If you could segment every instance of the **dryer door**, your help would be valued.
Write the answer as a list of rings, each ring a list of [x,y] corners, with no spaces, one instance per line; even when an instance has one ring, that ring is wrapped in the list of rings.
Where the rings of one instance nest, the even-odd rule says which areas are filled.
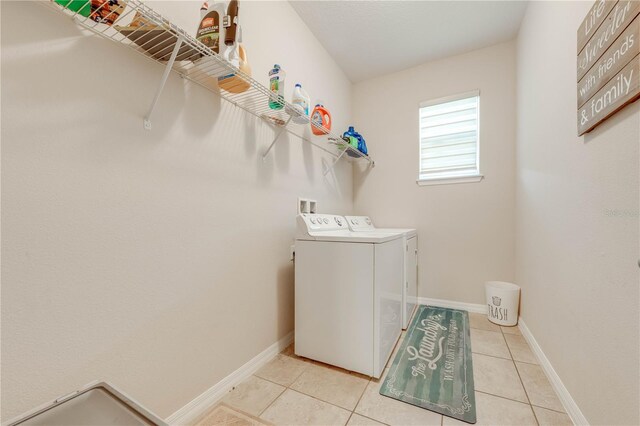
[[[405,284],[403,298],[404,302],[403,321],[403,329],[407,328],[410,321],[417,306],[418,295],[417,266],[418,251],[417,244],[417,237],[414,236],[407,240],[405,255]]]
[[[391,241],[375,245],[375,261],[374,320],[374,377],[379,379],[401,333],[402,323],[402,302],[404,258],[404,238],[398,238]]]

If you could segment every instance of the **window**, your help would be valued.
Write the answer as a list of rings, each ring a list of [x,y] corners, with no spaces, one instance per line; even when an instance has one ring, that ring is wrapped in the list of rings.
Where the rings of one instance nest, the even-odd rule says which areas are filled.
[[[419,125],[420,159],[418,184],[424,184],[434,183],[479,181],[482,177],[479,168],[479,91],[468,93],[421,103],[419,113]]]

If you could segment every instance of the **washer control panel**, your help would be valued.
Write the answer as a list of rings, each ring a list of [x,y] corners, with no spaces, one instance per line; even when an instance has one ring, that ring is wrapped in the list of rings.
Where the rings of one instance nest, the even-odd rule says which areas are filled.
[[[346,220],[343,216],[327,214],[302,214],[298,216],[304,223],[309,231],[322,231],[345,230],[350,230]]]
[[[349,228],[353,231],[357,231],[374,230],[376,229],[371,220],[368,216],[346,216],[345,218],[347,221]]]

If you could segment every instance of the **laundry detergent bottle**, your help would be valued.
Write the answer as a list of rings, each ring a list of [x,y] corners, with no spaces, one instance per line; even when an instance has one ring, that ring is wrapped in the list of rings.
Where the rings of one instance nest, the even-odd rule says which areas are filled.
[[[358,140],[356,136],[358,134],[355,131],[353,126],[350,126],[347,131],[346,130],[343,134],[343,138],[348,141],[348,144],[353,148],[357,150],[358,148]]]
[[[270,82],[269,86],[271,94],[269,101],[269,107],[274,110],[279,110],[283,108],[285,103],[284,98],[284,87],[286,74],[282,68],[276,63],[273,68],[269,72],[269,78]]]
[[[353,131],[353,135],[357,140],[357,149],[364,154],[367,155],[368,151],[366,145],[366,143],[364,139],[360,133],[356,131]]]
[[[364,138],[358,132],[357,136],[358,142],[358,150],[363,153],[363,154],[368,155],[368,151],[366,143]]]
[[[355,136],[355,130],[353,126],[349,126],[347,132],[346,130],[343,134],[343,137],[348,138],[354,136]]]
[[[328,133],[331,129],[331,116],[328,110],[323,106],[321,101],[316,105],[311,116],[311,129],[314,135],[324,135]]]
[[[299,124],[306,124],[309,120],[309,111],[310,99],[308,95],[301,86],[298,82],[295,86],[292,98],[292,103],[294,111],[292,115],[292,121]]]
[[[226,61],[241,71],[245,76],[251,76],[251,69],[248,62],[245,48],[242,44],[242,28],[239,23],[238,15],[239,9],[237,0],[231,0],[227,9],[227,13],[226,17],[228,22],[225,23],[225,33],[224,42],[225,50],[223,56]],[[231,73],[226,75],[218,77],[218,84],[220,88],[232,93],[242,93],[249,89],[251,83],[245,77],[236,75],[236,73]],[[227,23],[230,25],[226,28]]]

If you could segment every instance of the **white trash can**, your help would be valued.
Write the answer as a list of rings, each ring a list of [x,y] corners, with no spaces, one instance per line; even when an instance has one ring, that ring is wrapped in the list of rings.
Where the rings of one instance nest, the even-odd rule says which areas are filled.
[[[512,283],[497,281],[489,281],[485,283],[486,297],[488,308],[487,314],[490,321],[503,326],[515,326],[518,321],[520,287]]]

